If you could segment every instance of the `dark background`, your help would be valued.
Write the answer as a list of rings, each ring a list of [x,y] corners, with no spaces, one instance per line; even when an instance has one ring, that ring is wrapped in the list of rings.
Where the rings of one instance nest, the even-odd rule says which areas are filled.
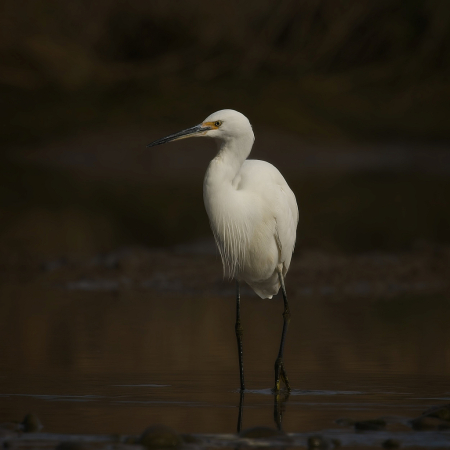
[[[302,247],[349,251],[410,249],[419,244],[448,242],[450,215],[448,206],[450,158],[448,150],[450,99],[450,6],[447,1],[393,0],[376,2],[355,0],[212,2],[77,1],[73,2],[39,1],[31,3],[5,0],[0,15],[0,91],[1,99],[0,250],[7,261],[40,260],[74,252],[90,254],[125,244],[170,245],[209,235],[208,225],[201,198],[202,175],[215,150],[213,143],[196,140],[146,150],[145,145],[155,138],[198,123],[215,110],[233,107],[251,118],[257,138],[252,157],[270,160],[280,168],[296,193],[301,212],[298,240]]]

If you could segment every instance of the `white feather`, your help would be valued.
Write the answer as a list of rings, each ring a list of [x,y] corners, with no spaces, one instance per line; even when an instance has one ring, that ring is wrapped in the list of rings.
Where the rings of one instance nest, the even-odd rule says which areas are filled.
[[[204,202],[214,236],[222,259],[225,276],[247,282],[261,298],[270,298],[277,293],[280,287],[278,275],[280,269],[284,276],[289,268],[295,244],[298,219],[298,210],[295,197],[282,175],[273,165],[263,161],[246,159],[250,153],[254,140],[252,128],[247,118],[237,111],[223,110],[210,115],[204,122],[223,122],[218,129],[208,131],[205,135],[217,140],[219,148],[217,156],[211,161],[204,179]]]

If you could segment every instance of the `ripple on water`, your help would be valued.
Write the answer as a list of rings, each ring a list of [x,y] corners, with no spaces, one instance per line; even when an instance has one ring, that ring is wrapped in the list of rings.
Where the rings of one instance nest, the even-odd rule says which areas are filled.
[[[343,395],[364,395],[365,393],[361,391],[345,391],[323,390],[304,390],[292,389],[289,394],[292,396],[320,396]],[[267,395],[273,396],[273,391],[269,387],[265,389],[251,389],[245,390],[245,393],[249,393]],[[238,390],[233,392],[239,392]]]

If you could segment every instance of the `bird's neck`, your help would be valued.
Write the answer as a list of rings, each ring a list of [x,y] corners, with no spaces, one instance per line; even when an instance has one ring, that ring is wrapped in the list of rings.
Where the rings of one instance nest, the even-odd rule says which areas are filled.
[[[205,178],[205,183],[208,183],[212,187],[218,187],[224,184],[232,185],[234,180],[238,175],[242,165],[249,155],[253,146],[254,138],[253,132],[251,134],[240,136],[239,138],[235,138],[218,142],[218,152],[216,156],[211,162],[208,168]]]

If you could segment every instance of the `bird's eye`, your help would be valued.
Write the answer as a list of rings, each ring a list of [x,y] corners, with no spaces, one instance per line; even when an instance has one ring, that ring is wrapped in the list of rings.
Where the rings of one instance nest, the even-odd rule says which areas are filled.
[[[222,121],[217,121],[213,124],[217,127],[220,127],[222,123]]]

